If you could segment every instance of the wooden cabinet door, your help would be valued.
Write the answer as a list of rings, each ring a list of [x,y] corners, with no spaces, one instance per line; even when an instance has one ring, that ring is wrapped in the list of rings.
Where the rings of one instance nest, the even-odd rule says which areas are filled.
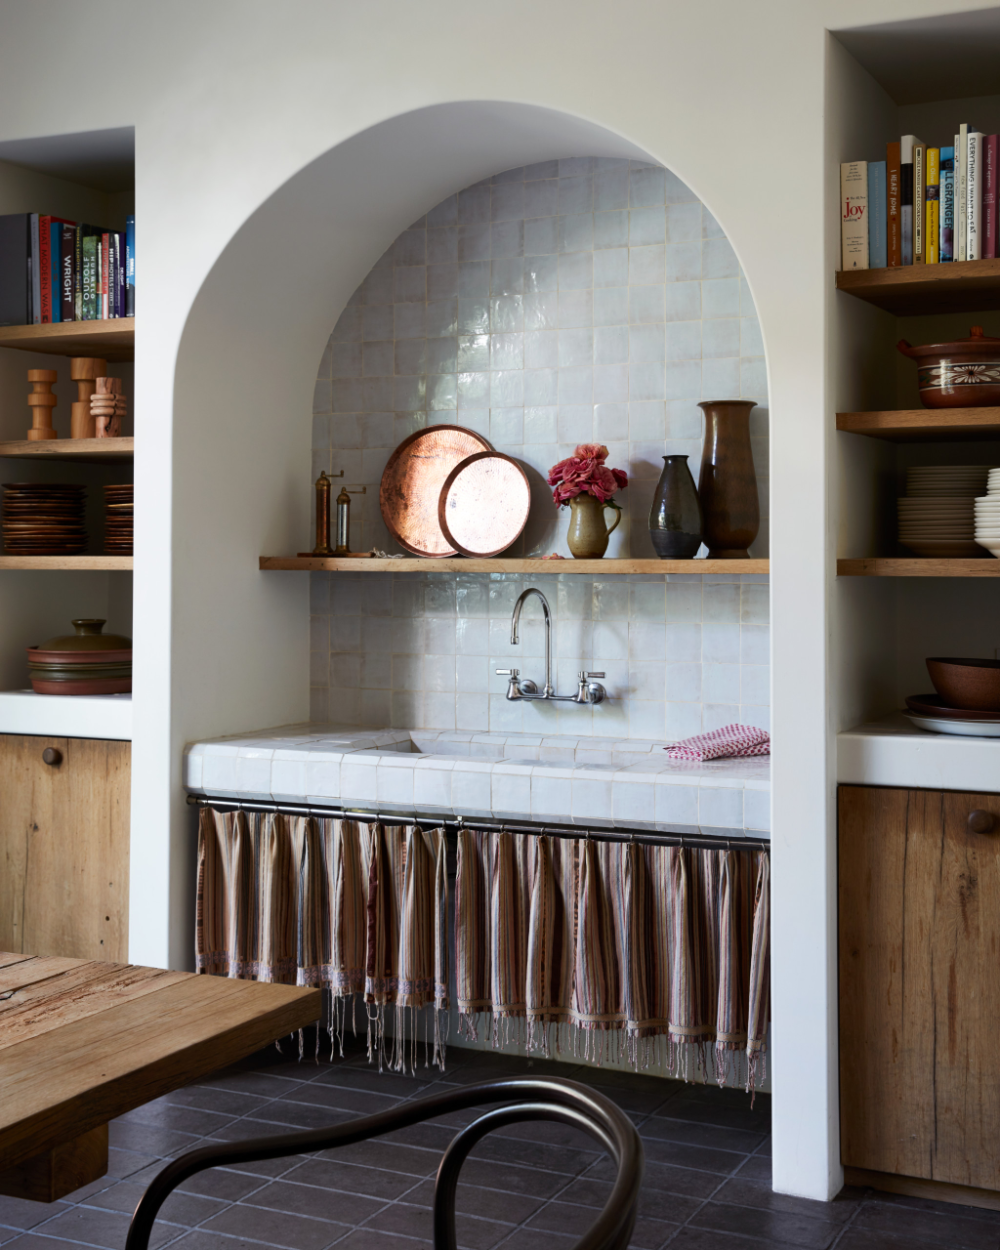
[[[853,1167],[1000,1191],[1000,795],[841,786],[839,792],[839,929],[841,1120],[843,1163]],[[994,816],[992,830],[975,833],[968,818],[973,811]]]
[[[124,962],[127,958],[130,775],[130,742],[32,736],[0,735],[0,950]],[[59,753],[59,763],[49,764],[42,759],[47,747]]]

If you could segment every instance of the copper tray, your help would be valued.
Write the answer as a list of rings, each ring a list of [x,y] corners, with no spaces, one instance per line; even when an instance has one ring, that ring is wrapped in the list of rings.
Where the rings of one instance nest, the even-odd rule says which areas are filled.
[[[497,555],[511,546],[524,530],[530,510],[530,486],[523,468],[509,456],[493,451],[482,451],[469,456],[452,469],[441,488],[438,506],[438,520],[446,540],[458,551],[467,556],[483,558]]]
[[[383,519],[391,535],[406,550],[421,557],[442,558],[457,555],[457,548],[448,544],[438,519],[438,503],[442,487],[452,470],[468,456],[492,448],[486,439],[470,430],[450,425],[435,425],[410,436],[400,444],[392,454],[383,473],[380,488],[380,507]]]

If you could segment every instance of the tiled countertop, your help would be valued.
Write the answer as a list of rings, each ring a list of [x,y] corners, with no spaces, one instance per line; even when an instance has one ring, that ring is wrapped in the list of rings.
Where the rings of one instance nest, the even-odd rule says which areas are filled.
[[[346,807],[375,812],[548,821],[598,827],[610,826],[690,833],[767,836],[770,822],[770,760],[766,757],[693,763],[668,760],[662,742],[416,730],[370,731],[304,723],[191,744],[185,750],[184,781],[189,791],[223,798]]]

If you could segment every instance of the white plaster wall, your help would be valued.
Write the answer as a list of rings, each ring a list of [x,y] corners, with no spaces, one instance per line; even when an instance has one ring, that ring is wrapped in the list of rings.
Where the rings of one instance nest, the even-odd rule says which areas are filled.
[[[308,460],[309,374],[341,306],[393,237],[445,195],[500,168],[561,155],[633,156],[667,165],[693,189],[728,233],[753,292],[768,356],[771,410],[774,675],[774,1062],[775,1184],[780,1190],[824,1199],[839,1187],[832,934],[835,896],[828,670],[830,408],[826,385],[828,304],[835,258],[831,155],[824,148],[825,94],[826,28],[986,7],[967,0],[719,0],[713,7],[635,0],[613,12],[597,0],[465,9],[460,23],[445,0],[371,5],[307,0],[285,11],[264,0],[144,1],[11,0],[0,14],[0,134],[4,139],[136,123],[141,318],[137,337],[136,668],[131,956],[141,961],[182,963],[189,957],[190,837],[179,781],[180,749],[194,735],[305,714],[308,690],[305,579],[257,575],[252,562],[264,539],[293,551],[303,515],[299,492]],[[276,256],[301,242],[278,214],[259,240],[257,274],[227,272],[230,297],[191,315],[195,297],[222,251],[253,211],[307,163],[342,143],[340,172],[324,186],[333,215],[308,242],[329,259],[322,299],[311,292],[305,266],[298,302],[281,290]],[[469,100],[525,101],[581,121],[549,130],[529,116],[497,125],[484,145],[485,118],[425,141],[422,165],[408,160],[410,131],[396,129],[396,143],[372,143],[352,165],[349,139],[377,123],[436,103]],[[116,31],[116,73],[80,83],[79,65],[104,63],[108,30]],[[184,333],[200,349],[176,365]]]

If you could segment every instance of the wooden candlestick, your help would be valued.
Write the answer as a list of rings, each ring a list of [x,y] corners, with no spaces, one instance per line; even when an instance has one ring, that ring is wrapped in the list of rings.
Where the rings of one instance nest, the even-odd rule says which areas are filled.
[[[55,370],[28,370],[28,380],[32,385],[32,392],[28,397],[28,403],[32,416],[32,427],[27,433],[28,440],[36,441],[57,439],[58,435],[52,426],[52,409],[56,406],[57,398],[51,391],[51,385],[59,379]]]
[[[90,410],[90,401],[96,389],[96,379],[105,377],[107,373],[107,361],[99,358],[79,357],[71,359],[71,378],[77,382],[78,390],[77,400],[72,404],[71,415],[71,438],[94,438],[96,433],[96,426]]]
[[[94,421],[96,438],[119,437],[121,430],[121,419],[127,415],[127,403],[122,391],[121,379],[109,377],[96,378],[96,391],[90,401],[90,411]]]

